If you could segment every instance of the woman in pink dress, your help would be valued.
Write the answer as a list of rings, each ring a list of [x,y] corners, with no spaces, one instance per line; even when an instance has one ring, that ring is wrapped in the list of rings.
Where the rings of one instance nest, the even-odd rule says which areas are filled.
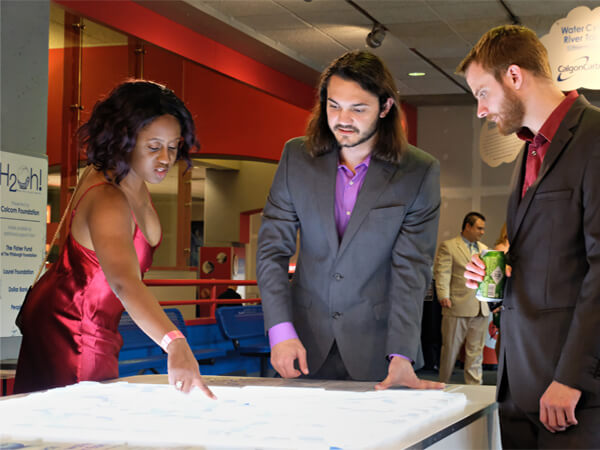
[[[154,251],[162,239],[162,231],[146,183],[160,183],[177,160],[185,160],[190,166],[189,151],[197,145],[193,120],[188,110],[172,91],[155,83],[144,81],[131,81],[120,85],[104,100],[96,104],[89,121],[80,128],[78,135],[87,155],[89,167],[79,183],[68,220],[70,229],[58,260],[34,286],[22,308],[22,325],[23,339],[16,372],[15,391],[21,393],[67,385],[86,380],[99,381],[118,377],[118,354],[123,342],[117,328],[122,312],[125,308],[141,329],[168,353],[168,381],[186,393],[195,386],[213,396],[202,380],[197,362],[186,340],[164,313],[157,300],[142,281],[142,274],[149,269]]]

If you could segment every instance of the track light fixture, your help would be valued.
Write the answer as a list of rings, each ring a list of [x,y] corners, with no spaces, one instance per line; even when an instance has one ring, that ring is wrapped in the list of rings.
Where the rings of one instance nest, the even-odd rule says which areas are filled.
[[[386,33],[386,29],[381,23],[375,22],[372,29],[368,34],[366,38],[366,43],[368,47],[374,48],[378,48],[382,43],[385,37]]]
[[[371,31],[368,34],[366,38],[366,43],[368,47],[373,48],[378,48],[382,43],[384,39],[386,34],[387,28],[379,22],[367,11],[357,4],[352,0],[346,0],[346,2],[364,16],[373,22],[373,26]]]

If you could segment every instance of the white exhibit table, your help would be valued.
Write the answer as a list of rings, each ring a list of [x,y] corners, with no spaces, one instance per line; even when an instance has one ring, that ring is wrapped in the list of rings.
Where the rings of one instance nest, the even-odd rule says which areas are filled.
[[[373,382],[331,381],[296,379],[205,376],[204,380],[217,396],[218,400],[210,400],[197,389],[186,395],[166,384],[167,375],[142,375],[104,383],[85,383],[22,396],[7,397],[0,402],[0,448],[35,448],[106,449],[129,448],[288,449],[326,449],[475,448],[500,449],[500,443],[496,404],[494,400],[495,386],[450,385],[443,391],[420,391],[405,389],[373,391]]]

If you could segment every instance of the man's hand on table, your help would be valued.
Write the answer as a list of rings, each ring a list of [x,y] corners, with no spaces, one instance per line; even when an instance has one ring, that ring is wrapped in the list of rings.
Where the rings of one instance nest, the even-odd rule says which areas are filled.
[[[384,390],[394,386],[404,386],[415,389],[443,389],[446,384],[437,382],[419,379],[416,375],[410,361],[402,357],[395,356],[390,361],[388,369],[388,376],[381,382],[375,385],[375,390]]]
[[[271,363],[274,369],[284,378],[295,378],[301,375],[301,374],[308,375],[309,373],[306,356],[306,351],[300,340],[296,338],[284,340],[278,343],[271,348]],[[300,371],[294,368],[294,363],[297,359]]]

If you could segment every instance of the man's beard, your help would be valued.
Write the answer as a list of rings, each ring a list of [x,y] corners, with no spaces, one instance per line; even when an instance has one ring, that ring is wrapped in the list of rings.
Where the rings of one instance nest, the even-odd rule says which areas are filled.
[[[352,148],[360,145],[372,138],[377,132],[377,121],[373,126],[371,130],[369,130],[366,134],[361,137],[359,137],[358,141],[351,143],[341,143],[338,139],[338,144],[342,147],[348,148]]]
[[[503,84],[502,85],[504,94],[504,98],[498,115],[496,115],[500,120],[496,122],[498,129],[501,134],[506,136],[516,132],[523,127],[523,121],[525,113],[525,109],[521,99]]]

